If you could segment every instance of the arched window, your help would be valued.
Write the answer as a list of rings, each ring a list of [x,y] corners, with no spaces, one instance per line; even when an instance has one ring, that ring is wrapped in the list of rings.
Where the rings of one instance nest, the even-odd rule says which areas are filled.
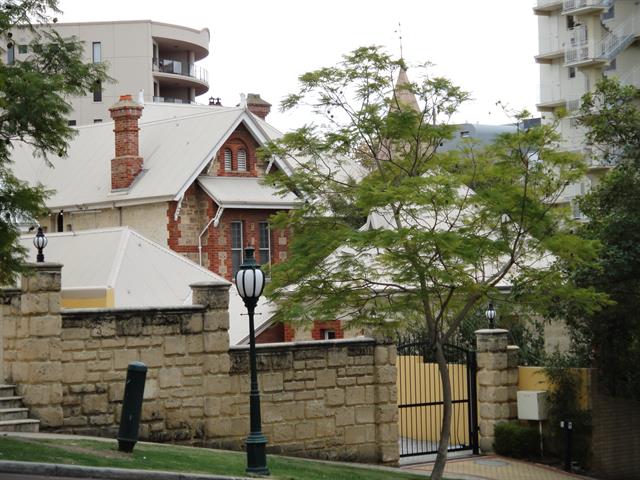
[[[224,170],[227,171],[231,171],[232,169],[232,153],[230,149],[225,149],[224,152]]]
[[[246,171],[247,169],[247,159],[246,152],[244,149],[240,149],[237,153],[237,170],[240,171]]]

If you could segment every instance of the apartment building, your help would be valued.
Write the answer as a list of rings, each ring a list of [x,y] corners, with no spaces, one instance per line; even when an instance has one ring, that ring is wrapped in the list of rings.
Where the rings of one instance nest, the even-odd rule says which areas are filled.
[[[85,96],[70,98],[73,110],[69,117],[70,125],[81,125],[109,121],[108,107],[116,103],[121,94],[133,93],[144,98],[139,101],[148,102],[193,103],[196,97],[207,93],[209,89],[207,70],[197,64],[209,54],[210,33],[208,29],[199,30],[147,20],[134,21],[67,23],[38,26],[39,30],[53,28],[64,37],[74,36],[85,44],[84,54],[87,62],[107,62],[109,66],[108,73],[116,82],[96,85],[94,91]],[[17,28],[12,31],[14,43],[5,53],[5,61],[10,64],[25,58],[29,55],[29,45],[34,35],[29,29]]]
[[[604,76],[617,77],[622,83],[640,86],[640,2],[635,0],[538,0],[533,10],[538,17],[539,53],[535,58],[540,67],[540,101],[537,106],[547,121],[551,121],[554,113],[561,108],[566,110],[568,115],[560,121],[559,131],[563,139],[563,149],[582,152],[589,168],[587,177],[577,184],[569,185],[560,202],[573,204],[574,218],[582,217],[573,199],[589,190],[598,180],[599,176],[611,166],[612,159],[603,158],[584,143],[584,131],[577,124],[576,114],[583,94],[594,89],[598,81]]]

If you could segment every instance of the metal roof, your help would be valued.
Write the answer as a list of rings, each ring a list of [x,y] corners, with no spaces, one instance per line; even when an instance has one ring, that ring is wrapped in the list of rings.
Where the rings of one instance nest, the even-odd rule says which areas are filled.
[[[44,251],[46,260],[63,264],[62,275],[62,289],[76,291],[113,289],[116,307],[156,307],[190,305],[192,301],[190,284],[198,282],[211,282],[229,285],[228,281],[182,256],[146,238],[128,227],[116,227],[101,229],[47,234],[48,244]],[[233,285],[229,291],[230,343],[235,345],[248,335],[248,321],[243,315],[247,310]],[[273,306],[262,296],[256,308],[256,328],[270,320],[274,312]],[[27,249],[29,259],[35,259],[36,251],[32,241],[33,235],[20,237],[20,244]]]
[[[13,162],[12,168],[15,175],[33,185],[40,183],[47,188],[55,191],[47,202],[48,208],[71,210],[179,199],[213,158],[218,150],[237,126],[243,123],[260,144],[276,138],[280,135],[278,131],[260,121],[246,109],[220,107],[160,104],[146,104],[140,124],[139,145],[140,155],[143,159],[143,171],[128,190],[111,192],[110,162],[114,155],[114,143],[113,122],[77,127],[78,134],[70,142],[67,158],[50,157],[51,167],[41,158],[35,158],[31,146],[22,142],[15,142],[11,157]],[[282,164],[282,168],[286,171],[288,166]]]
[[[273,187],[262,183],[262,178],[252,177],[222,177],[198,176],[198,182],[208,195],[220,206],[226,208],[268,208],[293,209],[300,200],[291,192],[281,196]]]

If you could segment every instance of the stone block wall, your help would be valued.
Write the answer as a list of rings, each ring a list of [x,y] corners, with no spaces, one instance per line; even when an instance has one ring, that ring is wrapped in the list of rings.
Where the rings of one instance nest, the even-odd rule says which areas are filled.
[[[18,384],[18,392],[44,430],[114,437],[117,433],[128,363],[140,360],[148,366],[140,431],[141,440],[189,442],[242,449],[249,430],[249,394],[248,347],[229,347],[228,282],[192,284],[194,305],[160,309],[148,308],[59,310],[60,265],[41,264],[31,267],[36,274],[23,280],[22,291],[2,291],[0,307],[2,330],[4,381]],[[259,378],[263,401],[262,406],[264,432],[269,437],[269,450],[295,455],[393,464],[398,462],[395,346],[382,340],[358,339],[259,345],[258,350]]]
[[[360,338],[349,340],[338,340],[266,345],[258,346],[258,366],[262,405],[263,431],[269,440],[267,448],[273,452],[327,459],[395,464],[398,460],[398,436],[396,394],[395,346],[390,344],[378,344],[374,339]],[[219,438],[209,440],[209,444],[220,447],[241,448],[249,426],[248,410],[249,372],[248,347],[231,348],[231,383],[223,401],[216,400],[212,406],[220,418],[212,419],[210,433]]]
[[[477,346],[476,355],[478,368],[477,379],[479,434],[479,447],[484,452],[492,452],[496,424],[517,418],[518,359],[518,347],[508,345],[508,331],[501,329],[486,329],[476,331]]]
[[[62,369],[61,341],[62,323],[60,312],[61,265],[50,263],[28,264],[30,275],[23,276],[19,295],[12,295],[3,306],[2,328],[3,332],[3,375],[12,382],[19,384],[18,392],[29,406],[33,415],[41,421],[41,426],[45,428],[58,428],[63,424],[62,387],[63,374]]]

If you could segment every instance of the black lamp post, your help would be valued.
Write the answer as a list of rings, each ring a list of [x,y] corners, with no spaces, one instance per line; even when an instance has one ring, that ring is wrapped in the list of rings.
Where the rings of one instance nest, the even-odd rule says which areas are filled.
[[[44,234],[42,227],[38,227],[37,233],[33,240],[34,245],[38,251],[36,259],[37,263],[44,263],[44,257],[43,250],[46,246],[48,242],[47,238]]]
[[[260,267],[255,261],[253,248],[249,247],[245,249],[245,259],[235,277],[236,287],[248,311],[250,332],[250,373],[251,377],[250,390],[250,433],[246,440],[247,458],[247,473],[263,475],[270,475],[266,461],[266,446],[267,440],[261,431],[260,395],[258,386],[254,323],[254,310],[265,285],[265,276]]]
[[[485,310],[485,315],[489,323],[489,327],[490,329],[494,329],[495,327],[495,323],[496,311],[493,306],[492,302],[490,302],[486,311]]]

